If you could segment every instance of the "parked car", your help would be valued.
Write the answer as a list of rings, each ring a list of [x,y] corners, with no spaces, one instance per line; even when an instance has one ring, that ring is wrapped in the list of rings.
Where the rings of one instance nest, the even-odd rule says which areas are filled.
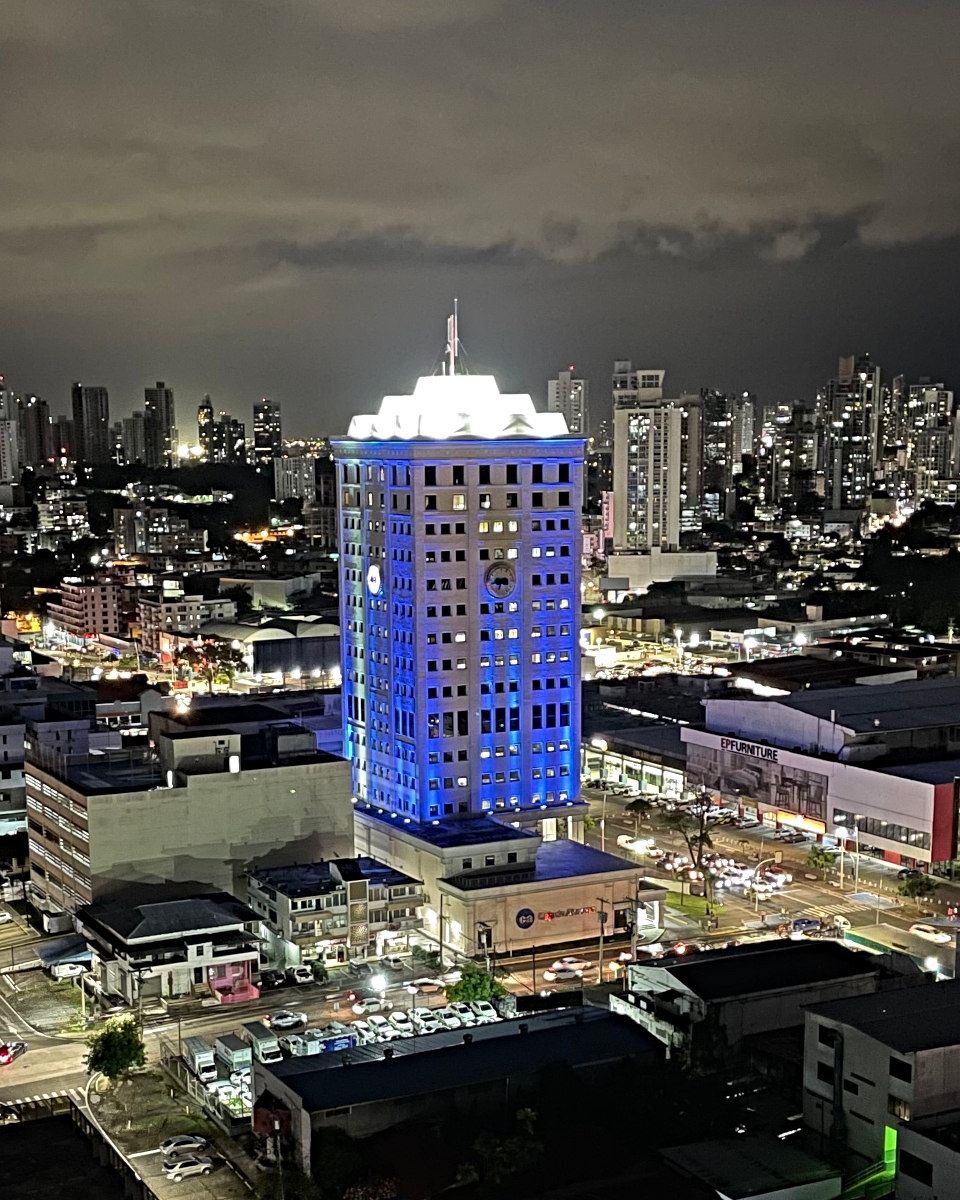
[[[907,879],[918,878],[922,877],[923,873],[921,870],[914,868],[902,868],[897,871],[897,878],[901,880]]]
[[[365,977],[370,976],[374,973],[371,965],[367,962],[363,960],[350,960],[347,965],[348,972],[355,977]]]
[[[953,940],[949,931],[924,923],[914,923],[909,928],[909,932],[915,936],[939,944],[948,944]]]
[[[314,978],[313,973],[310,967],[306,965],[295,965],[286,968],[286,978],[293,984],[309,984],[314,982]]]
[[[63,962],[53,964],[50,968],[50,972],[57,980],[80,977],[87,969],[84,965],[78,962]]]
[[[461,1001],[454,1001],[447,1006],[459,1019],[462,1026],[471,1026],[476,1024],[476,1018],[469,1004]]]
[[[282,1009],[263,1017],[263,1022],[271,1028],[277,1030],[285,1030],[294,1029],[307,1025],[308,1021],[307,1015],[302,1012]]]
[[[276,970],[268,970],[261,973],[259,984],[260,991],[271,990],[284,987],[288,985],[289,981],[286,975]]]
[[[13,919],[10,913],[6,910],[0,909],[0,925],[12,922]]]
[[[192,1155],[205,1149],[208,1144],[208,1140],[200,1134],[181,1134],[170,1137],[160,1144],[159,1149],[165,1158],[169,1158],[179,1154],[187,1154]]]
[[[197,1155],[180,1158],[165,1159],[162,1168],[164,1176],[174,1182],[179,1182],[183,1179],[192,1176],[210,1174],[213,1168],[213,1162],[211,1158],[204,1156]]]
[[[9,1041],[5,1043],[0,1043],[0,1065],[8,1065],[28,1050],[28,1043],[21,1041]]]
[[[408,960],[399,955],[386,955],[381,958],[380,962],[382,967],[394,971],[399,971],[404,969]]]
[[[415,1007],[410,1012],[410,1017],[419,1033],[430,1033],[438,1031],[441,1026],[435,1010],[424,1007]]]
[[[358,1044],[364,1045],[373,1043],[377,1041],[377,1034],[371,1025],[368,1022],[358,1019],[351,1022],[350,1028],[356,1035],[358,1039]]]
[[[395,1025],[391,1024],[388,1019],[380,1014],[375,1014],[369,1018],[368,1025],[374,1032],[378,1041],[389,1041],[399,1038],[403,1036]]]
[[[445,1030],[455,1030],[461,1027],[462,1023],[458,1014],[449,1005],[441,1008],[435,1009],[433,1011],[441,1028]]]
[[[388,1019],[389,1023],[404,1037],[413,1037],[417,1031],[407,1012],[399,1010],[393,1012]]]
[[[498,1022],[502,1019],[489,1001],[482,1000],[471,1002],[470,1006],[476,1017],[477,1024],[494,1023]]]

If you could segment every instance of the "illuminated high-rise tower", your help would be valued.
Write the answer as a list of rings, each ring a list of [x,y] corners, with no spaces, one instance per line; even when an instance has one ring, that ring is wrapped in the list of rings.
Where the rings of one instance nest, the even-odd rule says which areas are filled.
[[[345,749],[353,764],[355,795],[401,818],[420,823],[467,815],[526,813],[522,825],[550,823],[579,798],[579,644],[581,501],[584,438],[570,435],[562,414],[536,412],[529,395],[501,395],[493,377],[449,373],[420,379],[412,396],[385,396],[378,414],[354,417],[347,437],[332,442],[338,471],[343,692]]]

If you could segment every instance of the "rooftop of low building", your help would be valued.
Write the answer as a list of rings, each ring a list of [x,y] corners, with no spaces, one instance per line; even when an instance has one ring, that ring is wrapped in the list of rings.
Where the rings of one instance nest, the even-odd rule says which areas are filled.
[[[390,887],[417,885],[420,881],[373,858],[361,856],[351,860],[333,860],[258,869],[250,873],[250,878],[260,885],[269,887],[290,898],[299,898],[325,894],[338,890],[342,886],[332,873],[331,868],[335,863],[343,879],[349,870],[348,864],[356,864],[360,878],[366,879],[372,884]]]
[[[808,1011],[817,1016],[853,1027],[888,1048],[903,1054],[960,1045],[960,980],[952,980],[926,986],[881,992],[876,994],[848,998],[811,1006]]]

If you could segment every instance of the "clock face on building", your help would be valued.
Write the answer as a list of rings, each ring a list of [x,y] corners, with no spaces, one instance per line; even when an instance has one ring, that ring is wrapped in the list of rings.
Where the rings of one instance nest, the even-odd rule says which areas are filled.
[[[373,564],[368,568],[366,579],[368,590],[371,594],[378,594],[381,590],[382,583],[379,565]]]
[[[487,569],[484,579],[486,588],[491,596],[498,599],[506,598],[514,591],[516,584],[516,572],[514,566],[508,562],[496,562]]]

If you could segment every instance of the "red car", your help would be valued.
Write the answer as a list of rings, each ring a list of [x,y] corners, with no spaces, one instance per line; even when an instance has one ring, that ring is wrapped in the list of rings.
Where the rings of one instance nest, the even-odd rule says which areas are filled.
[[[13,1041],[0,1044],[0,1065],[7,1065],[11,1063],[28,1049],[27,1043],[20,1041]]]

